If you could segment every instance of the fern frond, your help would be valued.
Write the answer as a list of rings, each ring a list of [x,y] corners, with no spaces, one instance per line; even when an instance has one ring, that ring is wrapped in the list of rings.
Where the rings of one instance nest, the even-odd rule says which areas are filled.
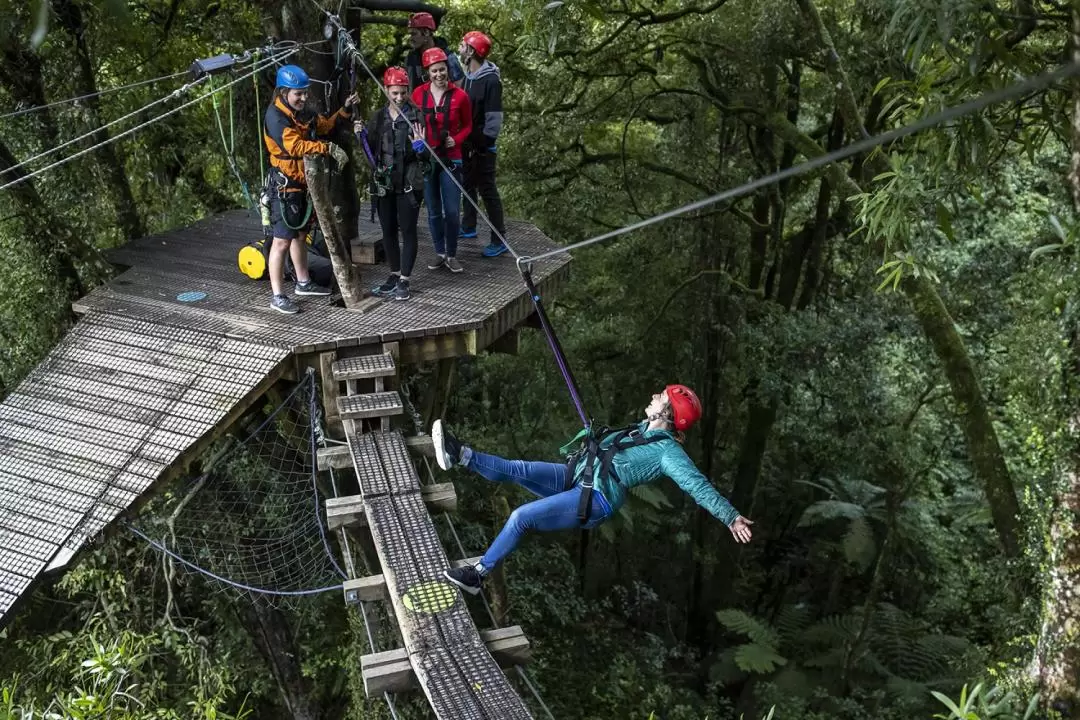
[[[812,618],[811,608],[806,604],[800,603],[793,605],[786,605],[779,612],[773,624],[781,640],[781,646],[796,642],[797,636],[807,628]]]
[[[733,632],[747,636],[753,642],[774,647],[779,644],[776,632],[764,622],[742,611],[735,609],[725,609],[716,612],[717,619],[727,628]]]
[[[852,519],[863,516],[864,512],[862,507],[854,503],[836,500],[817,501],[805,509],[797,525],[800,527],[818,525],[839,518]]]
[[[778,653],[774,647],[759,643],[748,643],[738,647],[735,652],[735,661],[738,667],[744,671],[756,673],[770,673],[787,663],[786,659]]]
[[[876,555],[876,542],[870,525],[864,517],[857,517],[852,519],[844,538],[843,547],[845,558],[861,572],[865,572],[870,566]]]

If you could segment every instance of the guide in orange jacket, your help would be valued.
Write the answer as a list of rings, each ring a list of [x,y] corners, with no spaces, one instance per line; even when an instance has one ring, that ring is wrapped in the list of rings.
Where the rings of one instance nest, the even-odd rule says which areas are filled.
[[[303,157],[307,154],[330,154],[341,167],[349,160],[343,148],[316,137],[328,134],[349,117],[349,108],[359,100],[356,94],[350,95],[343,108],[331,116],[305,115],[309,92],[310,80],[306,72],[297,65],[285,65],[277,71],[274,99],[266,111],[264,126],[264,141],[269,153],[271,168],[267,185],[270,202],[270,216],[274,239],[269,251],[268,266],[272,291],[271,308],[286,314],[299,312],[299,306],[283,292],[285,256],[291,257],[296,279],[294,291],[297,296],[327,296],[331,291],[311,281],[308,269],[306,236],[310,230],[312,215],[304,171]]]

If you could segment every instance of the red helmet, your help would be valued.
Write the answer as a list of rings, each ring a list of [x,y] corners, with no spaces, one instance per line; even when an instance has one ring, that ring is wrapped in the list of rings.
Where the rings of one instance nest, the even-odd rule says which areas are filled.
[[[387,87],[394,86],[409,86],[409,76],[404,68],[393,66],[387,68],[383,75],[383,85]]]
[[[702,414],[702,407],[700,401],[694,392],[684,385],[674,384],[665,388],[672,411],[674,427],[680,431],[686,431],[698,421]]]
[[[414,28],[427,29],[432,31],[436,31],[436,24],[434,18],[430,13],[424,12],[420,12],[411,15],[408,21],[408,28]]]
[[[441,62],[448,62],[447,56],[444,50],[438,47],[433,47],[424,51],[421,57],[421,65],[426,69],[432,65]]]
[[[492,41],[487,35],[479,31],[469,31],[463,37],[463,41],[466,45],[470,46],[481,59],[486,58],[492,47]]]

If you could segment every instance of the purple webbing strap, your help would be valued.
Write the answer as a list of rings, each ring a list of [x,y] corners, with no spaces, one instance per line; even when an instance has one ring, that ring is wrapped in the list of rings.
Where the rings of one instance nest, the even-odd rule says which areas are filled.
[[[519,270],[526,285],[548,342],[584,427],[589,428],[590,422],[574,378],[557,337],[549,321],[542,303],[541,297],[532,281],[530,269],[519,260]]]

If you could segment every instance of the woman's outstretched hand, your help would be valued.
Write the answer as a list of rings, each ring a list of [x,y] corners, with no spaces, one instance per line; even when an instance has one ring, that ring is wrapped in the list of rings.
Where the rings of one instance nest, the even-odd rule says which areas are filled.
[[[746,543],[751,540],[752,534],[750,527],[754,522],[740,515],[735,520],[730,526],[729,529],[737,542]]]

